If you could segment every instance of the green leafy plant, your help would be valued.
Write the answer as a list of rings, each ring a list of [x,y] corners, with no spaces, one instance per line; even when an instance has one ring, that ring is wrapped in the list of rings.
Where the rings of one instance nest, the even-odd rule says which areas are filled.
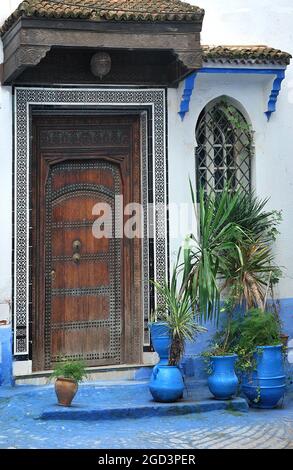
[[[59,377],[66,378],[74,380],[78,382],[82,381],[85,376],[86,378],[86,371],[84,362],[80,361],[66,361],[68,362],[63,362],[56,365],[52,374],[52,377],[59,378]]]
[[[234,355],[235,351],[233,346],[231,343],[231,336],[233,324],[233,315],[235,306],[235,302],[233,298],[230,298],[225,301],[224,305],[221,309],[222,314],[224,312],[226,316],[225,321],[221,328],[215,333],[211,341],[207,350],[202,352],[201,356],[203,357],[206,368],[208,374],[212,373],[211,363],[210,358],[216,356],[223,356]]]
[[[246,313],[239,314],[233,319],[227,318],[225,323],[221,329],[215,334],[211,342],[210,348],[202,354],[205,359],[209,359],[212,356],[217,356],[233,354],[239,355],[236,367],[239,371],[246,372],[252,371],[256,365],[255,355],[258,351],[258,346],[272,346],[280,344],[280,324],[277,317],[273,313],[256,309],[252,309]]]
[[[184,251],[183,288],[188,290],[190,296],[197,306],[199,313],[204,320],[210,320],[218,322],[221,311],[220,302],[223,296],[233,301],[233,305],[228,308],[232,311],[236,306],[245,302],[247,310],[254,307],[264,310],[268,294],[272,293],[273,287],[279,280],[281,273],[279,267],[275,265],[272,250],[272,245],[278,233],[277,228],[281,218],[280,212],[264,210],[268,200],[260,200],[252,194],[247,194],[239,190],[233,191],[228,183],[220,195],[206,195],[203,189],[200,189],[199,208],[199,229],[197,235],[193,234],[189,235]],[[197,213],[194,191],[190,183],[193,204]]]
[[[277,317],[273,313],[260,310],[261,309],[253,309],[232,322],[229,343],[230,347],[238,356],[238,368],[243,371],[247,371],[252,370],[255,366],[255,355],[258,346],[272,346],[280,344],[280,324]]]
[[[197,235],[191,234],[187,237],[184,249],[183,290],[187,290],[192,300],[197,306],[198,312],[204,320],[219,320],[221,292],[221,287],[218,278],[219,273],[226,272],[226,260],[224,255],[232,251],[236,251],[236,242],[240,240],[243,236],[242,230],[232,219],[231,215],[235,209],[239,198],[239,193],[231,194],[227,188],[220,194],[218,198],[213,194],[207,196],[202,188],[200,191],[199,212],[199,230]],[[195,193],[190,182],[193,205],[196,209]]]
[[[256,307],[264,310],[266,306],[266,302],[269,292],[272,298],[274,285],[278,283],[282,274],[280,268],[275,265],[272,247],[278,233],[277,227],[281,220],[281,213],[276,211],[265,211],[265,207],[268,201],[267,199],[263,200],[256,198],[253,194],[239,193],[238,201],[230,215],[231,220],[240,228],[243,236],[235,242],[236,250],[231,250],[225,254],[226,263],[223,270],[219,272],[219,276],[224,279],[223,290],[228,289],[230,299],[232,296],[236,300],[235,304],[245,302],[247,310]]]
[[[153,282],[162,300],[162,304],[156,309],[156,316],[157,320],[167,322],[171,336],[171,345],[169,355],[169,366],[178,366],[184,353],[186,340],[194,341],[199,333],[207,331],[206,329],[198,324],[198,319],[195,313],[194,303],[190,299],[188,291],[180,289],[178,285],[179,283],[180,273],[178,269],[179,261],[181,251],[180,249],[178,256],[177,262],[172,274],[170,285],[166,282],[162,283]]]

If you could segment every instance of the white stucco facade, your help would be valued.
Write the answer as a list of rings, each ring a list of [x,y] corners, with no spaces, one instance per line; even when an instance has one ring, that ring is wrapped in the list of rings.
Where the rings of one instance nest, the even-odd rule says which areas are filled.
[[[242,112],[253,128],[255,153],[252,165],[252,184],[257,195],[265,198],[270,196],[269,208],[283,211],[283,219],[276,247],[277,262],[283,267],[284,277],[280,284],[277,294],[281,299],[293,299],[293,252],[291,248],[293,224],[293,160],[291,155],[293,146],[293,65],[288,66],[277,103],[277,108],[268,122],[265,113],[275,78],[275,74],[261,75],[252,70],[286,68],[276,65],[224,65],[213,63],[204,66],[215,68],[242,68],[252,71],[246,74],[198,73],[188,109],[183,121],[178,114],[184,91],[185,81],[177,89],[171,88],[167,92],[168,115],[168,158],[169,204],[189,204],[191,200],[188,179],[195,181],[195,129],[198,118],[203,108],[211,101],[222,96],[228,97]],[[194,0],[188,1],[205,9],[206,13],[203,25],[202,44],[215,45],[238,45],[265,44],[293,54],[293,7],[292,0],[281,0],[277,5],[271,0]],[[1,161],[0,184],[1,216],[0,244],[1,250],[0,277],[0,320],[10,319],[9,304],[11,300],[12,282],[12,187],[13,171],[12,167],[13,155],[13,104],[12,89],[8,87],[0,87],[0,151]],[[169,219],[170,255],[170,265],[174,263],[178,249],[182,242],[184,230],[176,212],[171,209]],[[0,24],[18,6],[19,0],[1,0]],[[17,364],[17,375],[31,373],[31,361],[26,361],[23,365]],[[4,59],[0,50],[0,63]],[[187,223],[186,232],[190,229]]]
[[[11,259],[12,257],[12,159],[12,99],[11,87],[1,87],[0,92],[0,151],[1,161],[0,184],[1,216],[1,227],[0,242],[2,249],[0,268],[0,320],[10,320],[10,313],[9,302],[11,301],[12,275]],[[7,0],[1,3],[0,20],[1,24],[13,10],[19,2]],[[0,44],[0,62],[3,62],[2,42]]]

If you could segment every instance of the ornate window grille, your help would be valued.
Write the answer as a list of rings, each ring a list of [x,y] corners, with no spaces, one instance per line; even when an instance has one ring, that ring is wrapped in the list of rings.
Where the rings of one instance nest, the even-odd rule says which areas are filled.
[[[252,131],[249,125],[240,111],[226,102],[222,101],[210,106],[204,108],[198,120],[196,128],[196,138],[197,142],[196,155],[197,190],[199,195],[199,188],[202,186],[207,194],[214,193],[220,193],[228,183],[232,191],[240,188],[245,192],[251,192],[251,178],[252,138]]]

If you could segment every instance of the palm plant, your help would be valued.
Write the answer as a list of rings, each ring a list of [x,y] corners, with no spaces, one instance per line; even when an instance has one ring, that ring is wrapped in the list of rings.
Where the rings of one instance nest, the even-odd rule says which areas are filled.
[[[224,190],[218,198],[212,194],[207,196],[202,188],[200,191],[199,212],[199,232],[197,237],[193,234],[189,235],[184,251],[184,257],[183,278],[182,291],[187,290],[191,298],[196,304],[204,320],[218,319],[220,310],[220,305],[221,289],[218,280],[218,273],[226,271],[227,263],[225,254],[236,250],[236,244],[243,236],[243,232],[239,226],[233,220],[232,214],[235,212],[239,199],[239,193],[231,195],[228,189]],[[196,207],[195,195],[191,183],[190,186],[194,207]]]
[[[183,290],[186,289],[204,320],[219,320],[221,295],[225,292],[234,300],[234,306],[245,301],[247,308],[257,307],[264,310],[268,291],[280,276],[280,270],[275,266],[271,246],[277,234],[277,226],[280,220],[280,214],[275,211],[268,212],[264,210],[267,200],[260,200],[253,195],[231,190],[228,184],[220,195],[206,195],[203,189],[200,189],[199,208],[199,228],[198,235],[191,234],[188,238],[189,243],[184,249]],[[193,188],[190,183],[192,199],[195,209],[196,203]]]
[[[182,250],[179,250],[176,266],[174,267],[170,285],[166,281],[162,284],[153,281],[153,283],[161,297],[162,301],[162,305],[158,307],[157,311],[158,319],[167,323],[171,336],[171,344],[169,356],[169,366],[178,366],[184,353],[186,340],[194,341],[199,333],[207,331],[206,329],[198,324],[194,307],[194,303],[190,298],[188,291],[178,288],[180,273],[178,269],[178,261]]]
[[[265,310],[266,302],[268,293],[278,281],[282,271],[275,264],[272,249],[272,245],[275,240],[278,233],[277,227],[281,219],[281,214],[276,211],[264,211],[268,200],[260,200],[252,194],[239,192],[238,202],[234,209],[230,214],[231,220],[239,226],[242,232],[243,236],[236,244],[236,250],[231,250],[225,257],[227,262],[225,263],[224,270],[218,274],[224,278],[223,290],[228,288],[228,292],[235,298],[236,302],[241,304],[244,300],[247,310],[256,307],[263,311]]]
[[[264,243],[262,239],[259,239],[248,241],[237,247],[237,252],[232,250],[227,258],[226,270],[221,273],[225,279],[224,286],[229,292],[233,292],[236,303],[241,303],[245,302],[246,309],[248,310],[256,306],[264,312],[268,290],[278,278],[280,270],[274,264],[274,257],[269,246]]]
[[[275,240],[278,233],[277,227],[281,219],[281,212],[275,211],[266,211],[264,207],[268,204],[268,199],[261,200],[252,193],[248,193],[241,191],[236,191],[237,197],[237,204],[235,204],[233,209],[230,213],[230,220],[239,225],[245,232],[245,233],[253,238],[261,239],[263,242],[270,243]],[[227,205],[229,208],[229,201],[231,194],[228,184],[224,191],[224,192],[228,192]],[[219,204],[219,199],[216,197],[216,205]],[[217,206],[215,210],[219,210]]]

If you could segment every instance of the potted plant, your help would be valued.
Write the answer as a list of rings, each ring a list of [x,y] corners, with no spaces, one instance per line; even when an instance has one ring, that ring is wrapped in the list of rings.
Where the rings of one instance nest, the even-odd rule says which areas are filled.
[[[194,341],[199,333],[207,330],[198,324],[193,304],[190,301],[189,292],[181,290],[177,288],[179,272],[177,263],[173,271],[170,287],[167,282],[161,284],[154,282],[155,287],[161,296],[163,303],[158,310],[158,318],[166,324],[168,328],[170,341],[168,360],[168,364],[159,364],[154,368],[149,387],[154,400],[160,402],[173,402],[183,397],[184,385],[182,374],[179,365],[184,353],[186,340]],[[178,259],[181,256],[179,251]]]
[[[229,327],[235,301],[233,296],[233,306],[231,300],[225,304],[225,308],[221,310],[221,294],[223,287],[223,280],[220,275],[226,268],[226,255],[231,251],[236,251],[236,245],[243,237],[243,232],[232,216],[239,201],[240,193],[232,193],[227,186],[219,197],[212,195],[207,196],[202,189],[200,190],[199,205],[199,229],[197,235],[191,234],[189,238],[189,242],[186,246],[184,252],[183,286],[189,292],[190,298],[195,304],[200,317],[203,322],[208,321],[214,322],[219,328],[221,313],[225,312],[228,319],[226,327],[221,337],[217,336],[211,349],[205,355],[209,362],[209,373],[208,383],[211,393],[218,399],[230,399],[236,392],[238,388],[238,380],[234,368],[237,357],[235,353],[229,350]],[[194,192],[190,184],[193,204],[197,215],[197,210]]]
[[[210,373],[208,379],[208,384],[210,392],[212,393],[217,400],[229,400],[233,398],[237,393],[239,384],[239,381],[235,371],[235,364],[238,358],[237,354],[230,353],[226,351],[222,351],[221,349],[215,349],[212,353],[210,357]]]
[[[82,381],[85,376],[86,376],[85,365],[82,361],[68,361],[57,364],[54,369],[52,376],[56,378],[55,383],[55,390],[57,397],[58,401],[58,405],[63,406],[69,407],[71,404],[78,390],[78,383]]]
[[[234,342],[235,348],[239,356],[238,367],[242,372],[242,389],[252,406],[260,408],[275,408],[284,396],[286,385],[286,378],[284,368],[284,347],[280,342],[280,325],[277,319],[273,313],[264,311],[259,309],[252,309],[239,319],[234,322],[232,337],[231,341]]]
[[[157,314],[154,313],[151,317],[151,320],[148,325],[150,332],[152,345],[155,351],[159,357],[159,363],[155,367],[158,365],[167,365],[168,361],[171,343],[171,337],[169,327],[167,321],[159,321]]]
[[[184,287],[189,293],[191,298],[195,303],[202,320],[214,321],[219,327],[221,314],[223,310],[227,315],[227,323],[222,333],[222,340],[214,346],[214,350],[207,352],[211,359],[213,372],[209,378],[210,389],[219,398],[229,398],[237,388],[237,380],[233,369],[237,358],[230,346],[230,333],[234,312],[242,308],[247,310],[256,307],[264,310],[268,294],[274,283],[278,282],[280,271],[275,265],[271,247],[278,232],[276,228],[280,220],[280,213],[275,211],[269,212],[264,211],[267,200],[261,201],[253,195],[232,189],[228,183],[220,195],[207,195],[201,187],[199,195],[199,228],[197,236],[190,234],[190,245],[185,248],[184,261]],[[230,304],[228,308],[221,309],[220,302],[223,297],[228,297]],[[197,214],[197,209],[194,192],[190,184],[193,203]]]
[[[208,386],[210,391],[217,400],[229,400],[238,393],[239,385],[239,381],[235,369],[238,356],[235,352],[231,343],[231,329],[234,310],[234,303],[230,298],[221,310],[226,316],[226,320],[221,330],[216,333],[211,343],[210,349],[202,354],[208,364]]]

